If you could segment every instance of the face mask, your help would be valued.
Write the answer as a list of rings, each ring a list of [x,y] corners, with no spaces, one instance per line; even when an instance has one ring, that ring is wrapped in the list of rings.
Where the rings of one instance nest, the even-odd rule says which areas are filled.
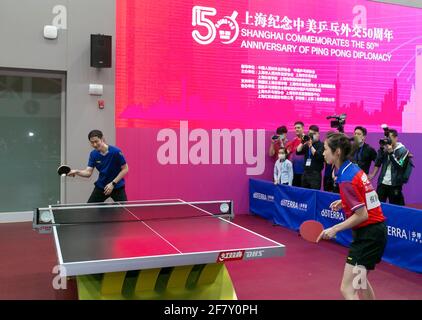
[[[278,157],[280,160],[285,160],[286,159],[286,155],[284,154],[279,154]]]
[[[318,141],[318,138],[315,136],[314,135],[312,139],[314,143],[315,142]]]
[[[280,134],[280,139],[283,140],[285,139],[285,135],[283,133],[281,136]]]
[[[359,137],[356,137],[355,140],[359,145],[363,142],[363,139]]]

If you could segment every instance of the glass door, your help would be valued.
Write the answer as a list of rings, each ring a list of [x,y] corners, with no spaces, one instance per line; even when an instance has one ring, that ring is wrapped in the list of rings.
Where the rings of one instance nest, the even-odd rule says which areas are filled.
[[[36,72],[6,69],[0,69],[0,212],[14,212],[31,211],[35,208],[57,203],[61,198],[61,180],[55,171],[64,156],[64,149],[61,142],[63,137],[64,128],[62,124],[64,111],[65,75],[46,72]]]

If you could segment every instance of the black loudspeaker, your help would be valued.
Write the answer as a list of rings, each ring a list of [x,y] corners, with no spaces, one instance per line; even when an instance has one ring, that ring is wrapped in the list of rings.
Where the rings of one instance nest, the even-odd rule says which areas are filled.
[[[112,50],[112,36],[97,34],[91,34],[91,53],[90,66],[98,68],[111,68]]]

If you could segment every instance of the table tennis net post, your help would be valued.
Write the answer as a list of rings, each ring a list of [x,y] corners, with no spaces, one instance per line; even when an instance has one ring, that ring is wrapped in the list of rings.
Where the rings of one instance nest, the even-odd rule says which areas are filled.
[[[195,218],[208,218],[213,217],[230,218],[234,218],[233,208],[233,204],[232,200],[202,201],[185,202],[185,201],[148,202],[135,201],[120,203],[79,204],[75,205],[69,204],[61,206],[50,206],[47,208],[37,208],[34,212],[34,216],[33,225],[34,229],[41,228],[47,226],[72,225],[90,223],[127,222]]]

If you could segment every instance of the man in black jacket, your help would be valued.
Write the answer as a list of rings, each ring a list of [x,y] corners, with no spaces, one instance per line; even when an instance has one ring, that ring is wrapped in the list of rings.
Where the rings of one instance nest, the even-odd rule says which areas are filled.
[[[324,167],[324,159],[323,155],[324,149],[324,145],[319,139],[320,136],[319,131],[319,127],[315,125],[311,125],[309,128],[309,134],[302,139],[302,143],[297,147],[296,154],[299,155],[304,155],[304,173],[302,177],[302,187],[312,189],[320,190],[321,186],[321,179],[322,181],[321,172]]]
[[[373,179],[381,166],[382,168],[378,180],[377,192],[380,201],[385,202],[389,199],[389,203],[399,205],[405,205],[404,197],[402,191],[402,187],[405,182],[405,169],[409,161],[409,152],[404,145],[398,142],[398,134],[396,130],[390,128],[389,133],[390,143],[386,144],[379,149],[375,164],[374,171],[369,175],[369,179]]]
[[[354,131],[354,143],[352,156],[355,163],[367,174],[369,174],[370,167],[372,162],[376,160],[377,154],[376,150],[369,145],[370,144],[364,143],[367,135],[367,129],[361,126],[357,126]]]

